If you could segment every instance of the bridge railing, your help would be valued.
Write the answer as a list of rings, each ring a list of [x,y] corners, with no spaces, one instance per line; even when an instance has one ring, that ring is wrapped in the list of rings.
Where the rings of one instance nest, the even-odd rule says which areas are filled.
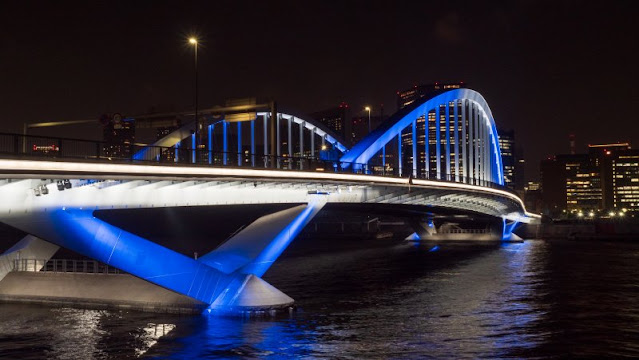
[[[14,259],[11,270],[15,272],[43,272],[66,273],[78,273],[101,274],[120,274],[125,273],[120,270],[112,266],[93,260],[58,259]]]
[[[324,159],[319,156],[310,156],[310,150],[302,156],[291,156],[287,154],[279,156],[261,153],[239,152],[223,152],[177,146],[173,147],[148,146],[144,144],[114,144],[100,141],[7,133],[0,133],[0,156],[41,159],[68,159],[124,163],[178,165],[191,165],[225,167],[273,168],[281,170],[315,171],[364,174],[389,177],[399,177],[451,182],[455,180],[454,175],[439,175],[432,171],[412,173],[412,169],[405,169],[400,173],[396,167],[391,169],[376,163],[362,164],[341,162],[337,159]],[[458,182],[508,190],[499,184],[472,178],[460,178]]]

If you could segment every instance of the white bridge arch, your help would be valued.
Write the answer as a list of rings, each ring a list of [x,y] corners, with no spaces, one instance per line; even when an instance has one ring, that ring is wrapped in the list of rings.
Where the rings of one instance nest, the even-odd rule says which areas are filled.
[[[423,98],[396,113],[379,127],[355,145],[341,157],[342,167],[352,166],[355,171],[369,168],[371,159],[381,152],[384,167],[386,159],[386,147],[393,139],[398,139],[397,158],[398,175],[411,175],[417,178],[420,165],[418,159],[418,137],[424,135],[424,175],[419,177],[484,185],[490,183],[503,185],[503,168],[498,136],[493,116],[489,106],[481,94],[471,89],[462,88],[444,92],[430,98]],[[412,145],[412,169],[403,172],[402,153],[402,143]],[[412,139],[402,142],[402,134],[407,128],[411,128]],[[424,134],[418,134],[417,124],[419,118],[424,118]],[[434,124],[434,130],[430,127],[431,119]]]

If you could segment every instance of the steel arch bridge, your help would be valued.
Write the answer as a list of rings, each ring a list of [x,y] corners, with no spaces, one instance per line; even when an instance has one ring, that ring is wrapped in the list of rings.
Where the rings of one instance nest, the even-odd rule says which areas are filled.
[[[347,171],[377,175],[388,175],[449,181],[480,185],[503,185],[503,168],[498,136],[493,116],[489,106],[481,94],[471,89],[461,88],[443,92],[432,97],[419,99],[395,114],[351,148],[347,142],[318,121],[286,113],[257,112],[255,119],[243,122],[210,121],[206,128],[206,145],[204,150],[195,148],[194,124],[190,123],[159,140],[150,146],[139,149],[133,156],[133,160],[146,161],[158,160],[167,146],[175,150],[173,158],[176,162],[183,162],[216,164],[216,154],[219,165],[230,165],[304,170],[309,161],[328,161],[335,171]],[[327,145],[333,149],[333,153],[326,152]]]
[[[496,240],[508,239],[518,222],[531,222],[536,216],[527,212],[521,199],[503,186],[501,157],[495,124],[488,105],[479,93],[468,89],[456,89],[417,101],[391,117],[377,129],[349,149],[343,140],[315,121],[285,113],[261,112],[251,121],[234,123],[221,120],[207,124],[208,142],[203,148],[196,148],[192,124],[188,124],[151,145],[135,148],[129,158],[108,158],[94,142],[68,143],[68,139],[59,140],[57,159],[24,160],[27,137],[12,134],[13,143],[0,141],[0,153],[15,154],[18,158],[0,160],[0,221],[37,237],[113,266],[153,283],[198,300],[213,309],[291,304],[292,299],[262,280],[262,276],[290,243],[326,204],[345,207],[398,209],[410,207],[413,212],[425,213],[441,210],[486,218],[499,223]],[[192,259],[113,225],[94,216],[94,211],[111,209],[230,205],[286,204],[288,208],[258,218],[211,252],[197,259]],[[32,236],[11,249],[50,258],[55,250]],[[396,146],[395,170],[387,172],[387,147]],[[16,256],[11,250],[0,256],[0,264]],[[422,223],[415,225],[425,231],[424,236],[433,234]],[[330,145],[332,152],[322,156]],[[252,292],[258,288],[265,292]]]
[[[429,98],[422,98],[392,116],[378,128],[356,144],[340,160],[347,168],[351,163],[355,170],[367,165],[376,154],[385,153],[388,145],[397,137],[399,159],[398,166],[400,176],[408,174],[413,177],[421,177],[482,185],[488,183],[503,185],[503,168],[498,136],[491,110],[482,95],[472,89],[454,89]],[[401,152],[406,148],[405,143],[410,147],[411,169],[404,171]],[[423,136],[423,156],[421,173],[418,152],[418,139]],[[420,120],[424,125],[420,134],[417,125]],[[410,136],[406,140],[401,137],[406,133]],[[382,155],[384,162],[387,156]]]

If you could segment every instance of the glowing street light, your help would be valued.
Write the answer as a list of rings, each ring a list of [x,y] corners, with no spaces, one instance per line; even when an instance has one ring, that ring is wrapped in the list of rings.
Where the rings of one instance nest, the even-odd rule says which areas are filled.
[[[195,148],[197,149],[200,142],[199,136],[200,132],[199,130],[198,107],[198,40],[194,37],[190,37],[188,40],[189,44],[194,45],[194,54],[195,76]]]
[[[369,134],[371,131],[371,108],[368,106],[366,106],[365,109],[368,113],[368,128]]]

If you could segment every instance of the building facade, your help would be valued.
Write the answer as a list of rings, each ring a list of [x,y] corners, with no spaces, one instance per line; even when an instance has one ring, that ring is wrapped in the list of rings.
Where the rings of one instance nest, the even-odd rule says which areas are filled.
[[[617,152],[611,161],[612,175],[612,202],[613,208],[617,211],[639,211],[639,149],[625,150]]]
[[[468,86],[463,82],[441,83],[437,82],[433,84],[416,85],[412,88],[397,92],[397,111],[413,103],[418,99],[425,97],[431,97],[444,91],[461,88]]]
[[[348,122],[349,104],[342,102],[336,107],[320,111],[310,114],[310,117],[318,121],[332,131],[337,135],[341,136],[342,139],[347,140],[351,132]]]
[[[100,118],[103,126],[103,139],[104,143],[103,150],[104,156],[115,158],[130,158],[133,154],[133,145],[135,141],[135,121],[132,119],[127,119],[117,113],[111,116],[105,115]]]
[[[593,214],[601,212],[603,214],[616,213],[621,210],[628,211],[639,211],[639,150],[631,150],[628,142],[611,144],[589,145],[587,154],[563,154],[541,161],[541,183],[543,206],[543,213],[552,216],[559,216],[563,214]]]

